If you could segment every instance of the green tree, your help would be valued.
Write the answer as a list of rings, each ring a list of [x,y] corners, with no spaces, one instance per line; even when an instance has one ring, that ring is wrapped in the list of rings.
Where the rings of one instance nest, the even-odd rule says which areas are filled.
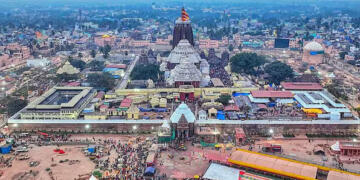
[[[91,61],[88,65],[87,63],[87,67],[88,67],[93,71],[102,71],[105,67],[104,61],[100,61],[95,60]]]
[[[231,71],[237,73],[244,73],[252,75],[254,75],[258,72],[258,68],[266,62],[265,57],[257,55],[256,53],[252,53],[244,52],[246,53],[241,53],[237,54],[230,59],[231,65]]]
[[[83,57],[83,54],[80,52],[79,51],[78,56],[80,59]]]
[[[347,52],[343,52],[343,51],[339,53],[339,55],[342,60],[345,59],[345,55],[349,54]]]
[[[71,58],[69,61],[71,65],[79,69],[79,70],[83,70],[85,68],[86,64],[85,62],[81,60],[73,59]]]
[[[7,107],[6,109],[9,116],[12,116],[13,115],[25,107],[27,104],[28,103],[27,100],[19,99],[12,97],[7,97],[5,101],[6,107]]]
[[[228,48],[230,52],[234,50],[234,47],[231,43],[228,47]]]
[[[277,85],[281,84],[279,83],[289,78],[293,78],[293,69],[288,65],[279,61],[274,61],[266,66],[265,68],[265,72],[268,73],[269,77],[269,81],[270,83],[274,83]]]
[[[28,90],[27,86],[24,86],[14,92],[13,93],[12,95],[15,96],[21,96],[27,98],[28,96]]]
[[[91,86],[100,89],[109,90],[114,88],[115,86],[115,80],[110,73],[100,73],[102,74],[92,73],[94,74],[89,74],[87,80],[89,82]]]
[[[105,45],[104,47],[100,47],[100,49],[99,49],[102,54],[103,52],[103,56],[106,60],[109,56],[109,54],[111,50],[111,46],[109,45]]]
[[[151,79],[155,82],[157,81],[159,77],[161,72],[160,73],[159,67],[158,65],[154,65],[152,64],[148,65],[144,65],[140,64],[142,65],[136,65],[130,75],[131,79],[134,80],[146,80]]]
[[[216,101],[221,103],[226,106],[227,104],[228,106],[230,99],[231,101],[231,96],[226,94],[227,95],[220,95],[218,99]]]
[[[96,56],[96,51],[95,50],[91,50],[91,52],[90,53],[92,58],[95,58]]]
[[[79,75],[77,74],[70,74],[65,73],[61,74],[57,74],[56,77],[56,81],[59,82],[67,82],[73,80],[77,80],[79,79]]]
[[[333,83],[325,86],[325,87],[328,91],[329,92],[337,98],[342,98],[340,99],[348,100],[348,96],[340,89],[338,88],[341,87],[340,83],[334,82]]]

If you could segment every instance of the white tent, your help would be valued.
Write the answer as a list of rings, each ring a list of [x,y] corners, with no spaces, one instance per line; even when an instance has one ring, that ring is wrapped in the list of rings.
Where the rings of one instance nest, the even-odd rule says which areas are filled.
[[[331,150],[336,151],[340,151],[340,148],[339,141],[336,141],[336,143],[332,145],[331,146]]]
[[[88,179],[91,180],[99,180],[93,175]]]

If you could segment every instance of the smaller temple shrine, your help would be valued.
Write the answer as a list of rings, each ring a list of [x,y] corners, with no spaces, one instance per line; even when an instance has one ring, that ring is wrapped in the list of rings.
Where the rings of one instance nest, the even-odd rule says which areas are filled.
[[[159,129],[157,134],[158,136],[158,142],[161,143],[168,143],[172,141],[175,137],[172,136],[172,133],[170,123],[172,123],[167,120],[165,120],[162,125]]]
[[[190,137],[194,135],[194,125],[196,118],[192,111],[191,110],[185,103],[181,103],[176,109],[170,118],[171,123],[171,127],[174,132],[175,132],[175,136],[176,138],[185,139]]]
[[[65,74],[65,73],[70,75],[74,74],[78,74],[80,71],[76,68],[71,65],[69,61],[66,61],[64,65],[60,68],[58,69],[57,74]]]

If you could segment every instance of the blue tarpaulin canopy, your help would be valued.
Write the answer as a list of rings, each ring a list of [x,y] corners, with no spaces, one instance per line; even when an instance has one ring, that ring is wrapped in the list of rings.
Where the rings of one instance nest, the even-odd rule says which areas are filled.
[[[155,174],[156,170],[154,167],[147,167],[144,174],[146,176],[153,176]]]
[[[234,92],[233,95],[234,97],[241,96],[247,96],[251,93],[242,93]]]
[[[221,120],[225,120],[225,115],[223,111],[218,111],[217,114],[217,119]]]

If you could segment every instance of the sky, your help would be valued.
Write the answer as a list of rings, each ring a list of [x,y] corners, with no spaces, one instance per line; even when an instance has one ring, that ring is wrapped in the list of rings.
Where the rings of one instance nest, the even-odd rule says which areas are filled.
[[[190,6],[194,4],[207,6],[207,5],[211,6],[211,4],[217,4],[221,3],[223,5],[234,5],[234,6],[248,3],[253,4],[259,4],[259,6],[262,4],[286,5],[303,4],[314,4],[327,6],[330,1],[332,5],[337,4],[342,6],[347,5],[351,7],[358,5],[360,6],[360,0],[0,0],[0,9],[8,8],[34,7],[57,7],[66,6],[70,7],[93,6],[109,6],[140,5],[149,5],[154,2],[157,4],[171,6],[175,4],[177,5],[182,4],[186,6]]]

